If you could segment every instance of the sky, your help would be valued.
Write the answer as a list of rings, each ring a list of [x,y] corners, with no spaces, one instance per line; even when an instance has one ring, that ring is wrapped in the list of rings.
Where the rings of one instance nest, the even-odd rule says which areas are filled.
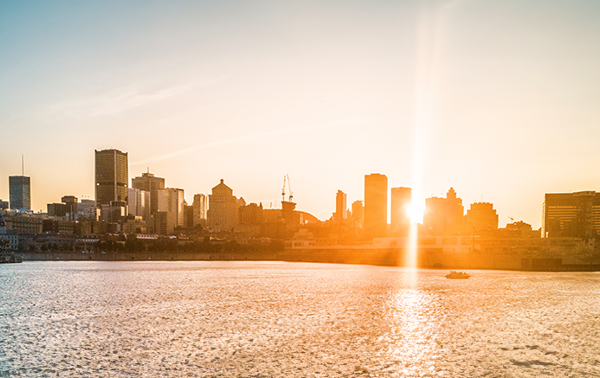
[[[472,202],[492,202],[497,210],[501,228],[513,218],[540,228],[544,193],[600,190],[599,161],[600,115],[600,1],[431,0],[427,1],[95,1],[0,1],[0,199],[8,200],[8,176],[21,174],[21,159],[24,154],[26,175],[31,177],[33,209],[37,212],[68,193],[82,198],[94,198],[94,150],[115,148],[128,153],[130,178],[148,171],[165,178],[168,187],[182,188],[189,203],[195,193],[207,193],[222,180],[248,202],[262,202],[265,207],[279,208],[284,175],[288,174],[297,208],[327,220],[335,209],[336,190],[348,193],[348,205],[364,196],[364,174],[386,173],[390,187],[410,186],[417,204],[432,196],[443,196],[453,186],[467,210]]]

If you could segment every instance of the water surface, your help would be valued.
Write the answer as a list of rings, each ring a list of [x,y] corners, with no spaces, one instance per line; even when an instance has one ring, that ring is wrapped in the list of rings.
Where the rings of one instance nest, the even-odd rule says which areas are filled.
[[[600,273],[552,273],[473,271],[469,280],[446,280],[445,271],[346,265],[267,262],[32,262],[0,266],[0,376],[57,376],[64,377],[97,376],[123,377],[144,376],[305,377],[309,376],[466,377],[600,376]]]

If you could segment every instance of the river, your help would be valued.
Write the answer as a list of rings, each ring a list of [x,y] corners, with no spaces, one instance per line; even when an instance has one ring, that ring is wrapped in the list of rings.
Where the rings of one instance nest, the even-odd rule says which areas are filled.
[[[0,265],[0,377],[69,377],[92,376],[129,377],[136,376],[159,377],[325,377],[348,376],[395,377],[471,377],[600,376],[600,273],[553,273],[498,271],[469,271],[474,276],[467,280],[445,280],[448,271],[350,265],[271,262],[27,262]]]

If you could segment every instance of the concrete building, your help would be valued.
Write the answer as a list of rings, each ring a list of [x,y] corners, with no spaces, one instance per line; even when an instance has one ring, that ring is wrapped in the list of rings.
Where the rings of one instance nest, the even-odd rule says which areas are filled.
[[[407,233],[409,229],[410,225],[409,207],[412,200],[412,189],[407,187],[397,187],[395,188],[391,188],[391,228],[393,232]]]
[[[435,197],[427,198],[425,202],[425,209],[423,223],[426,232],[431,235],[456,235],[461,234],[464,230],[464,208],[462,204],[462,199],[456,197],[456,193],[453,188],[450,188],[445,198]]]
[[[63,203],[50,203],[52,204],[47,204],[47,214],[50,216],[55,216],[62,217],[66,216],[67,212],[67,205]]]
[[[382,174],[371,174],[365,176],[364,205],[364,227],[365,235],[369,237],[380,237],[386,235],[388,223],[387,224],[388,196],[387,177]]]
[[[183,189],[171,188],[158,189],[158,212],[162,212],[166,214],[164,219],[165,225],[161,225],[157,230],[161,229],[165,231],[165,234],[171,234],[174,232],[174,228],[178,226],[184,226],[184,193]]]
[[[150,192],[144,190],[132,188],[128,188],[128,211],[129,215],[139,216],[144,222],[148,222],[150,219]]]
[[[127,201],[128,190],[128,154],[115,149],[109,149],[107,150],[95,151],[95,187],[96,203],[99,208],[102,205],[110,205],[110,201]]]
[[[593,191],[583,191],[571,193],[557,193],[545,194],[545,200],[543,206],[543,214],[542,237],[575,237],[585,239],[590,239],[600,234],[600,193]]]
[[[65,204],[66,206],[66,213],[71,215],[69,216],[74,219],[76,214],[78,213],[78,198],[72,195],[66,195],[61,198],[61,202]]]
[[[217,232],[226,231],[231,231],[238,223],[238,205],[237,198],[233,194],[233,190],[224,184],[224,180],[222,178],[219,184],[212,188],[212,192],[209,196],[209,207],[207,211],[207,218],[209,226],[212,230]]]
[[[193,212],[193,226],[198,226],[196,225],[205,226],[207,223],[207,197],[203,194],[195,194],[193,198],[193,204],[192,202]]]
[[[82,199],[78,204],[77,208],[78,212],[77,213],[77,218],[84,218],[92,220],[98,220],[98,213],[96,203],[94,200]]]
[[[498,216],[496,211],[493,207],[493,203],[481,202],[478,202],[471,204],[470,209],[468,210],[465,218],[466,222],[466,229],[465,231],[467,234],[476,233],[483,231],[490,231],[498,229]]]
[[[132,188],[138,189],[150,192],[149,205],[149,211],[150,215],[154,215],[158,209],[158,190],[165,188],[165,178],[157,177],[153,174],[148,172],[142,174],[142,176],[132,178]]]
[[[345,220],[347,217],[347,194],[340,190],[338,190],[336,196],[336,210],[333,217],[335,221],[341,222]]]
[[[26,176],[9,176],[9,191],[10,209],[21,210],[31,210],[30,178]]]

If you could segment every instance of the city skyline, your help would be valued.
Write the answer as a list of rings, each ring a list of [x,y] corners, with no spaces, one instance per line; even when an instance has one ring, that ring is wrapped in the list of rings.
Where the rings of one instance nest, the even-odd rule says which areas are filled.
[[[221,4],[171,2],[80,4],[29,2],[0,4],[0,43],[8,59],[0,61],[0,122],[6,143],[0,153],[0,178],[22,174],[21,153],[26,157],[25,176],[31,177],[31,208],[37,212],[67,194],[94,199],[94,150],[116,148],[130,153],[129,179],[148,171],[166,179],[168,187],[185,188],[188,204],[194,193],[206,193],[222,178],[249,202],[278,205],[282,176],[289,173],[298,208],[326,220],[335,210],[335,192],[343,190],[349,204],[363,199],[363,175],[380,171],[389,178],[388,187],[412,187],[414,200],[443,195],[452,186],[464,203],[491,202],[498,211],[500,227],[515,218],[541,228],[544,193],[567,193],[600,189],[593,162],[600,158],[594,142],[600,131],[600,113],[594,100],[600,95],[600,78],[595,71],[600,59],[595,47],[600,43],[600,5],[583,1],[525,4],[521,2],[423,1],[396,2],[294,4],[229,2]],[[9,198],[8,178],[0,180],[0,199]]]

